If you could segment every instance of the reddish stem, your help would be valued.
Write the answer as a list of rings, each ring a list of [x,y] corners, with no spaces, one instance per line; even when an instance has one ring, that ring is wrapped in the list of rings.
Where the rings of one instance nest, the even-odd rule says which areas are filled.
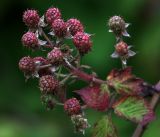
[[[139,123],[132,137],[142,137],[142,136],[146,129],[149,124],[148,124],[144,126],[143,126],[140,124]],[[156,93],[154,93],[151,100],[150,105],[151,108],[154,109],[155,109],[157,104],[158,104],[160,98],[160,94]],[[160,91],[160,82],[156,84],[155,89],[158,91]]]
[[[64,63],[64,67],[68,69],[69,71],[75,75],[80,79],[85,81],[89,83],[92,82],[99,84],[107,83],[107,81],[102,81],[104,80],[99,79],[92,75],[90,75],[84,72],[79,69],[76,68],[69,63],[70,62],[65,61]]]

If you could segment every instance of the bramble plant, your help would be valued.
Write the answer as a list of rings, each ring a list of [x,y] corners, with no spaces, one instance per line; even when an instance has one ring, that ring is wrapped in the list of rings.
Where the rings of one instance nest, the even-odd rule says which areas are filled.
[[[148,84],[144,80],[133,75],[131,68],[127,66],[127,60],[136,54],[127,43],[122,40],[123,36],[130,37],[130,36],[127,32],[127,28],[129,24],[125,22],[123,18],[119,16],[114,16],[110,18],[107,24],[109,28],[109,32],[113,32],[116,38],[115,50],[111,56],[113,58],[119,58],[122,63],[122,69],[112,69],[105,80],[101,80],[93,70],[89,66],[81,64],[81,58],[91,51],[92,47],[91,34],[86,33],[82,24],[79,20],[72,18],[65,22],[62,18],[61,11],[57,8],[51,6],[41,18],[39,15],[37,10],[28,10],[23,13],[23,21],[29,29],[22,37],[22,43],[25,47],[34,51],[39,50],[44,50],[49,51],[45,57],[36,57],[24,56],[19,62],[19,68],[25,75],[26,79],[33,78],[39,78],[39,86],[41,93],[41,100],[42,102],[48,110],[52,110],[58,105],[63,106],[66,113],[71,120],[75,128],[75,131],[85,133],[85,129],[90,127],[89,121],[88,121],[84,112],[86,108],[91,108],[101,112],[105,112],[105,115],[94,125],[93,130],[92,137],[118,137],[116,128],[112,121],[112,109],[115,114],[126,119],[139,124],[132,137],[140,137],[148,123],[152,121],[155,117],[154,111],[153,110],[159,99],[160,83],[153,85]],[[89,84],[88,86],[81,89],[73,91],[80,96],[81,100],[74,98],[66,99],[66,87],[78,80],[82,80]],[[66,40],[72,40],[75,47],[72,49],[70,45],[65,44]],[[147,97],[152,96],[151,102],[149,104]],[[90,74],[86,73],[86,69],[90,69]],[[67,70],[65,75],[63,69]]]

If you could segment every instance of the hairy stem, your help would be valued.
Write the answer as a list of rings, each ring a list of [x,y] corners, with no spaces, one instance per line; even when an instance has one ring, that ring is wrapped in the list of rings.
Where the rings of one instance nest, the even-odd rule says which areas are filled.
[[[79,69],[78,69],[72,65],[66,60],[64,60],[64,67],[68,69],[73,75],[75,75],[80,79],[90,83],[91,82],[95,82],[93,83],[100,84],[107,83],[107,81],[104,81],[95,77],[92,75],[90,75],[84,72]]]

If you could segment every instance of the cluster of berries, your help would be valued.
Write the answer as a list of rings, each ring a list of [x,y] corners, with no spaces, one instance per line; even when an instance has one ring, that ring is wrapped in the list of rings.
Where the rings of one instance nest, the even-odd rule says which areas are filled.
[[[78,20],[74,18],[72,18],[65,22],[62,18],[61,13],[58,8],[50,7],[46,12],[45,14],[41,19],[36,10],[28,10],[24,12],[23,16],[23,20],[26,25],[30,28],[29,32],[25,33],[22,37],[22,42],[24,46],[29,48],[36,49],[40,46],[40,41],[39,43],[38,37],[35,33],[35,29],[36,31],[41,25],[42,24],[46,24],[46,22],[51,29],[53,35],[59,39],[69,38],[73,39],[73,42],[76,47],[82,55],[86,53],[91,50],[92,44],[91,40],[90,39],[90,35],[84,32],[84,28],[81,22]]]
[[[78,19],[72,18],[65,22],[62,18],[61,11],[57,8],[51,6],[42,17],[39,16],[38,11],[34,10],[28,10],[24,12],[23,17],[23,21],[29,29],[21,38],[22,44],[26,47],[33,50],[37,50],[42,48],[42,46],[45,47],[49,46],[52,49],[47,54],[46,58],[40,57],[34,57],[34,58],[27,56],[20,59],[19,64],[19,69],[24,72],[25,75],[28,79],[30,76],[39,78],[39,86],[41,93],[41,99],[43,104],[49,109],[54,109],[55,105],[60,103],[64,105],[64,111],[71,117],[72,121],[75,126],[77,132],[78,131],[83,132],[86,127],[87,129],[88,125],[87,119],[84,118],[81,107],[80,102],[75,98],[67,99],[63,102],[58,99],[59,90],[62,85],[56,74],[57,69],[59,71],[64,62],[64,59],[73,56],[71,51],[66,56],[66,50],[70,50],[69,46],[64,46],[64,42],[57,44],[57,41],[62,41],[69,38],[72,39],[73,43],[81,56],[87,53],[91,50],[92,44],[90,37],[90,35],[84,32],[84,28],[82,24]],[[49,36],[46,35],[43,28],[48,29],[51,31]],[[45,41],[39,39],[39,36],[44,37]],[[51,37],[53,41],[49,39]]]

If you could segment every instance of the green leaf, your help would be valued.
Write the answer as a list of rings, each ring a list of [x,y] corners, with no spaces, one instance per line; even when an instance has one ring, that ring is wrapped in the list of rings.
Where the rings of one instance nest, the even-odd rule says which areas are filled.
[[[101,117],[103,118],[99,120],[95,125],[93,131],[92,137],[118,137],[117,134],[116,128],[115,127],[110,116],[106,115],[107,116]]]
[[[142,123],[140,124],[144,125],[153,120],[154,118],[154,113],[153,111],[149,106],[146,101],[142,98],[141,98],[134,96],[127,96],[122,98],[113,105],[114,110],[117,115],[125,118],[132,121],[133,122],[138,123]]]

